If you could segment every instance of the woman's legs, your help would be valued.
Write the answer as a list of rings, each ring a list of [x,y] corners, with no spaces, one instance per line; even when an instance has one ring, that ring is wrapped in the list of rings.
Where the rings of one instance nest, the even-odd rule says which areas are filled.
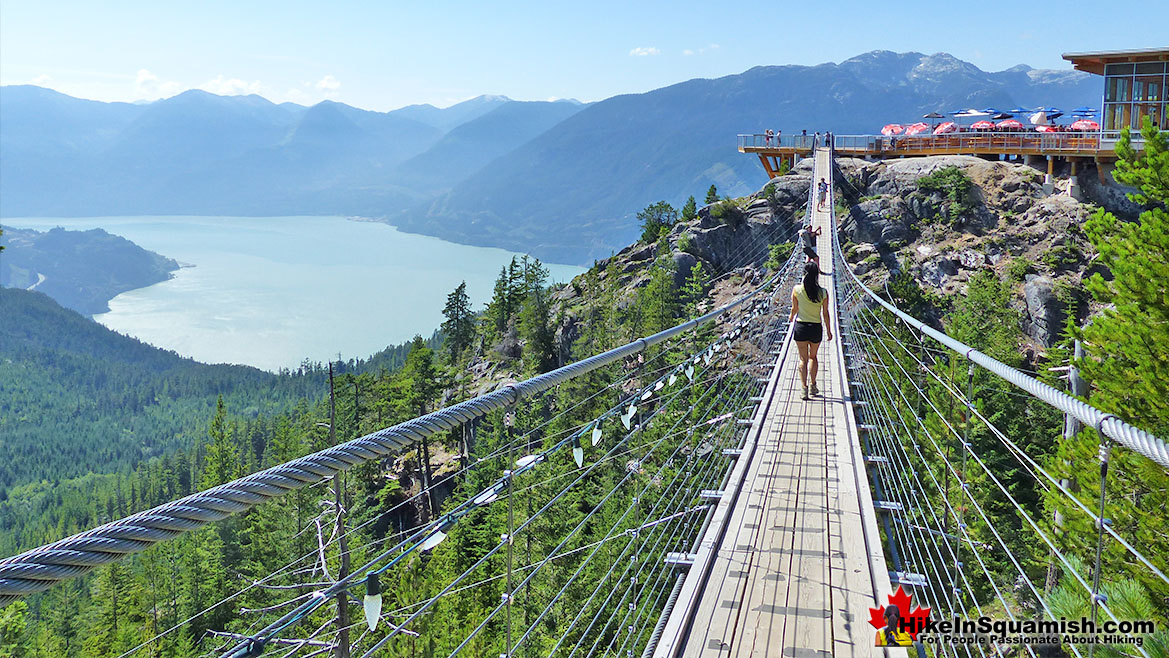
[[[813,344],[807,341],[796,341],[800,359],[799,373],[802,386],[806,387],[808,382],[808,370],[809,352],[810,348]]]
[[[816,342],[810,342],[806,344],[807,346],[807,367],[809,371],[805,384],[809,381],[815,386],[818,370],[818,351],[820,347],[820,343]],[[804,359],[804,351],[801,349],[801,358]],[[801,363],[805,363],[803,360]]]

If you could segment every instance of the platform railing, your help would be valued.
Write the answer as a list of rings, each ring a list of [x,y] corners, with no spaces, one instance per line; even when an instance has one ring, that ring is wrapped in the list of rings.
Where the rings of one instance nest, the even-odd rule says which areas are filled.
[[[1102,145],[1100,132],[1077,131],[1045,133],[1025,131],[1014,132],[998,131],[966,131],[938,135],[930,134],[886,136],[882,135],[833,135],[835,150],[842,155],[859,154],[907,154],[937,152],[993,152],[1008,153],[1012,152],[1075,153],[1098,151]],[[744,134],[738,136],[739,150],[775,148],[784,149],[811,150],[814,136],[799,135],[771,137],[761,134]]]

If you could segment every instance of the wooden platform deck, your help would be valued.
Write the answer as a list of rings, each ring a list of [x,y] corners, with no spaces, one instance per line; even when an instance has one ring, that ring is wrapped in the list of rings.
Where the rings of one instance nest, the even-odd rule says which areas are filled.
[[[754,443],[743,452],[737,497],[725,506],[726,526],[720,542],[711,542],[709,556],[699,555],[654,655],[696,658],[745,658],[749,657],[820,658],[882,655],[874,645],[875,632],[868,623],[868,608],[891,591],[847,385],[844,359],[834,326],[834,341],[821,343],[818,396],[803,402],[798,371],[798,350],[789,340],[781,351],[753,429]],[[813,222],[824,229],[818,245],[823,268],[831,270],[831,201],[825,211],[813,213]],[[817,153],[815,179],[832,179],[827,151]],[[680,620],[684,606],[690,607],[689,620]],[[895,654],[904,655],[904,649],[891,649]],[[697,589],[691,579],[703,580]]]

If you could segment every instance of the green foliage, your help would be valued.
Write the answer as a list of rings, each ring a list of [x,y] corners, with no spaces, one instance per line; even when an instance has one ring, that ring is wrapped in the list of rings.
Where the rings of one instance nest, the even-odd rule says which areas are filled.
[[[520,312],[518,325],[520,338],[525,342],[523,356],[527,372],[532,373],[544,373],[558,365],[555,344],[555,332],[551,324],[547,285],[548,270],[537,259],[531,262],[524,260],[524,286],[527,293]]]
[[[446,319],[441,326],[441,330],[446,337],[446,344],[451,363],[457,361],[459,357],[471,344],[475,335],[475,321],[465,281],[462,281],[458,287],[448,295],[446,304],[443,310],[443,314]]]
[[[1122,222],[1109,213],[1098,212],[1086,224],[1085,231],[1099,255],[1100,262],[1113,274],[1110,282],[1097,273],[1087,283],[1088,290],[1100,304],[1111,305],[1085,329],[1084,337],[1092,347],[1083,370],[1095,388],[1094,402],[1160,437],[1169,434],[1169,359],[1169,300],[1164,282],[1169,281],[1169,215],[1164,206],[1169,200],[1169,156],[1166,152],[1166,135],[1145,124],[1145,151],[1139,155],[1133,153],[1128,131],[1124,131],[1117,148],[1123,158],[1118,164],[1114,175],[1122,182],[1136,186],[1140,192],[1133,195],[1133,201],[1160,204],[1142,213],[1136,222]]]
[[[937,192],[942,194],[946,202],[943,207],[946,219],[951,223],[958,223],[962,216],[975,209],[974,184],[959,167],[951,165],[942,168],[931,174],[922,177],[917,180],[917,186],[919,190],[930,193]]]
[[[704,202],[708,205],[719,201],[718,191],[716,187],[713,183],[709,188],[706,194]]]
[[[0,424],[0,490],[39,480],[55,481],[95,473],[127,472],[139,462],[203,443],[220,394],[228,407],[241,416],[254,417],[290,408],[298,400],[319,395],[324,379],[323,366],[306,362],[300,369],[274,374],[243,366],[205,365],[133,340],[63,308],[44,295],[23,290],[0,288]],[[0,545],[11,528],[0,514]],[[342,365],[350,370],[365,364],[353,361]]]
[[[1132,199],[1153,205],[1136,220],[1128,223],[1100,210],[1085,224],[1085,233],[1112,276],[1111,281],[1096,273],[1087,283],[1088,292],[1105,309],[1079,332],[1087,352],[1079,364],[1091,389],[1088,400],[1095,406],[1157,436],[1169,436],[1169,302],[1164,282],[1169,279],[1169,215],[1162,204],[1169,202],[1169,158],[1166,154],[1166,136],[1145,123],[1145,151],[1134,152],[1129,131],[1124,129],[1116,150],[1121,157],[1114,174],[1119,181],[1138,187]],[[1164,510],[1169,509],[1169,474],[1148,459],[1123,448],[1115,448],[1109,473],[1106,516],[1113,519],[1113,529],[1148,556],[1169,556],[1169,537],[1164,532]],[[1099,442],[1093,431],[1085,431],[1060,446],[1060,453],[1051,465],[1057,473],[1082,487],[1081,498],[1090,509],[1097,508],[1099,474],[1095,454]],[[1153,601],[1165,601],[1169,588],[1111,542],[1106,542],[1104,573],[1114,580],[1128,577],[1140,583]],[[1067,519],[1061,541],[1066,550],[1086,559],[1094,556],[1096,531],[1085,514],[1055,498],[1048,503]]]
[[[637,307],[641,310],[642,329],[641,333],[656,333],[674,325],[677,315],[677,291],[675,287],[675,266],[673,260],[666,254],[656,259],[654,264],[650,269],[650,279],[648,284],[639,290]]]
[[[1054,246],[1043,253],[1039,258],[1050,271],[1057,271],[1065,267],[1074,265],[1082,261],[1084,257],[1083,251],[1075,245],[1070,243],[1065,243],[1067,244]]]
[[[1016,366],[1021,362],[1018,349],[1019,335],[1019,313],[1010,307],[1011,291],[992,272],[983,270],[976,273],[969,279],[966,296],[958,299],[953,312],[948,316],[946,324],[947,333],[952,337],[1009,365]]]
[[[790,241],[781,243],[771,244],[768,248],[768,257],[764,264],[768,270],[774,272],[778,270],[782,265],[788,261],[795,248],[795,243]]]
[[[684,315],[690,319],[699,315],[702,303],[706,298],[710,285],[710,276],[705,269],[702,262],[698,262],[691,269],[681,290],[681,297],[685,307]]]
[[[695,199],[693,195],[690,195],[683,206],[681,212],[681,221],[690,221],[697,218],[697,207]]]
[[[1006,268],[1006,272],[1008,279],[1016,283],[1021,282],[1025,279],[1026,275],[1032,272],[1032,264],[1030,260],[1021,256],[1011,260]]]
[[[743,225],[746,218],[745,214],[739,206],[732,199],[725,199],[713,205],[710,209],[710,213],[711,217],[729,226],[733,229],[736,229]]]
[[[665,201],[660,201],[646,207],[636,215],[642,230],[641,240],[645,242],[656,242],[662,234],[666,232],[676,224],[679,218],[678,211]]]
[[[0,610],[0,658],[20,658],[27,649],[27,643],[24,636],[27,628],[27,619],[28,605],[23,601],[18,601]]]
[[[678,238],[677,247],[679,251],[696,255],[696,248],[694,244],[693,239],[690,233],[684,233]]]

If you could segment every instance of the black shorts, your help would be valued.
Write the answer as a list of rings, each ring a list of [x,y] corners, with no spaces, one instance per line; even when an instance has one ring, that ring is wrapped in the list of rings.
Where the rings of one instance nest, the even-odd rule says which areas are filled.
[[[797,321],[794,329],[793,340],[800,342],[806,342],[819,343],[822,341],[823,331],[822,323],[818,322],[807,322]]]
[[[819,256],[816,251],[810,247],[803,247],[803,252],[808,258],[815,259]]]

